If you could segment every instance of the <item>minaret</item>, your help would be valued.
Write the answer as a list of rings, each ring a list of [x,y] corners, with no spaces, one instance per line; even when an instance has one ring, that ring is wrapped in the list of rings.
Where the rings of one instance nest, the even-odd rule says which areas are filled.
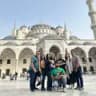
[[[64,33],[64,38],[67,40],[71,39],[70,38],[70,33],[67,28],[66,23],[64,26],[64,31],[63,35]]]
[[[95,40],[96,38],[96,12],[94,4],[94,0],[87,0],[87,4],[89,9],[89,15],[91,19],[91,27],[93,31]]]
[[[16,36],[16,24],[15,22],[12,30],[12,36]]]

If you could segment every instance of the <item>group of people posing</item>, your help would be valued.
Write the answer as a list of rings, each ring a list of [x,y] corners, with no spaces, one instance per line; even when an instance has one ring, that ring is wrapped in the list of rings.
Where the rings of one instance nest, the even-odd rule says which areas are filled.
[[[57,59],[56,60],[51,56],[48,55],[48,54],[45,56],[41,56],[41,53],[38,51],[37,50],[36,55],[33,55],[31,60],[31,64],[30,64],[28,72],[30,77],[30,89],[32,92],[36,90],[38,85],[41,85],[41,90],[43,91],[47,90],[48,91],[52,91],[54,89],[59,90],[57,89],[62,88],[64,92],[67,84],[69,85],[69,87],[81,90],[82,89],[84,88],[82,73],[82,71],[79,60],[78,56],[76,56],[76,54],[72,52],[71,54],[65,54],[65,59],[61,58],[61,56]],[[45,80],[47,76],[47,84],[45,84]],[[76,87],[74,85],[75,83]],[[47,85],[47,87],[44,86]]]

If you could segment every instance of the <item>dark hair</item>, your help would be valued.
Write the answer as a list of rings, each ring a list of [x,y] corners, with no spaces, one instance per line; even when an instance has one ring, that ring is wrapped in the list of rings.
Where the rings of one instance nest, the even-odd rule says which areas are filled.
[[[53,60],[52,56],[50,56],[49,59],[52,60]]]
[[[58,62],[58,60],[56,60],[55,63],[56,65]]]
[[[50,59],[48,58],[48,54],[46,54],[46,60]]]

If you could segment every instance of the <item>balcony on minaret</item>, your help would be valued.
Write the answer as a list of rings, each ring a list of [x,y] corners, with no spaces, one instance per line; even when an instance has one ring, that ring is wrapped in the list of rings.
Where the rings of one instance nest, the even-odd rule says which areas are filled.
[[[95,11],[96,7],[96,4],[95,6],[94,0],[87,0],[87,4],[89,8],[89,12],[95,12],[96,10]]]
[[[89,13],[88,13],[90,17],[91,21],[91,28],[93,31],[94,38],[96,39],[96,6],[94,0],[87,0],[87,4],[89,9]]]
[[[92,24],[91,27],[92,29],[96,28],[96,24]]]
[[[96,14],[91,14],[90,16],[91,20],[91,24],[94,24],[92,25],[96,24]]]

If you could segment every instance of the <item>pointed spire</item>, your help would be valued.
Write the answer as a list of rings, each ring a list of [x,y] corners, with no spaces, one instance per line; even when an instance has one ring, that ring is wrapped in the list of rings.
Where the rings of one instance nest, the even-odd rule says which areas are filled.
[[[67,31],[67,27],[65,23],[64,25],[64,29],[63,33],[65,38],[66,38],[68,30]]]
[[[64,38],[67,40],[71,39],[70,38],[70,33],[68,29],[67,28],[66,24],[64,24],[64,31],[63,35],[64,33]]]
[[[12,36],[16,36],[16,21],[13,26],[12,32]]]
[[[67,28],[66,24],[64,24],[64,32],[67,32],[68,31]]]

